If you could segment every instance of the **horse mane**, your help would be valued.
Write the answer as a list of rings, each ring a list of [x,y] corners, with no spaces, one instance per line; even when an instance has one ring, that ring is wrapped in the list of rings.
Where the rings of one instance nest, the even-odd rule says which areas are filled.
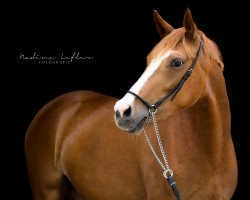
[[[175,29],[169,34],[160,41],[152,50],[148,55],[147,58],[147,63],[149,63],[153,58],[161,56],[164,53],[169,49],[175,49],[179,42],[181,41],[185,50],[186,51],[189,58],[194,59],[196,56],[197,50],[194,51],[188,44],[189,43],[188,39],[185,35],[185,29],[183,28],[178,28],[180,29]],[[217,63],[221,70],[222,70],[224,69],[224,65],[222,59],[221,54],[218,47],[215,42],[214,42],[205,35],[202,31],[198,31],[200,35],[203,42],[203,49],[202,54],[203,54],[205,58],[211,59],[213,61]]]

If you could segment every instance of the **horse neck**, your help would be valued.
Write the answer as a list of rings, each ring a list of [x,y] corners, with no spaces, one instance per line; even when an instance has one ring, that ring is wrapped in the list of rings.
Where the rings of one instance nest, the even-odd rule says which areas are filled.
[[[190,110],[194,109],[194,112],[198,113],[202,121],[201,125],[203,124],[208,132],[209,130],[214,131],[217,137],[222,136],[230,135],[230,126],[231,120],[229,103],[226,88],[224,77],[222,71],[219,67],[215,66],[211,66],[211,69],[206,80],[204,91],[202,96],[192,109]]]
[[[222,72],[220,68],[216,66],[211,66],[214,67],[210,71],[207,78],[203,94],[196,104],[185,110],[178,113],[169,118],[165,123],[165,127],[169,127],[163,137],[166,137],[166,140],[171,141],[169,145],[172,145],[178,148],[183,148],[183,145],[189,151],[195,151],[196,148],[208,155],[213,157],[217,155],[219,160],[221,158],[219,154],[221,155],[225,149],[228,143],[231,142],[230,125],[230,111],[228,99],[226,89],[224,77]]]
[[[231,121],[229,104],[224,77],[222,71],[219,67],[215,66],[211,66],[211,69],[206,80],[203,94],[196,104],[191,107],[184,112],[182,117],[183,117],[190,122],[190,127],[193,132],[193,137],[196,137],[198,143],[203,144],[204,148],[207,147],[209,151],[213,152],[217,154],[226,143],[226,142],[231,141],[230,126]]]

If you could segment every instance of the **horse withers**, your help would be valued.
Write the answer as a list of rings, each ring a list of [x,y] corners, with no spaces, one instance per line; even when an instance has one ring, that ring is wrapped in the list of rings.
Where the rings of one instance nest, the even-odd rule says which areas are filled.
[[[219,51],[215,43],[196,27],[188,8],[183,18],[183,27],[175,29],[161,18],[155,10],[154,17],[157,29],[162,39],[154,48],[147,57],[147,66],[143,74],[123,98],[118,101],[114,98],[90,91],[78,91],[65,94],[56,98],[43,107],[37,114],[28,128],[25,140],[25,150],[30,183],[34,200],[123,200],[197,199],[230,200],[234,192],[237,184],[237,163],[231,135],[230,111],[223,71],[223,65]]]

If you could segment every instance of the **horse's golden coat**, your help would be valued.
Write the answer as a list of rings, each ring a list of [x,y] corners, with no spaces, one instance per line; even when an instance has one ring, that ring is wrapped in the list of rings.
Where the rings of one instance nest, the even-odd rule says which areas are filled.
[[[162,170],[151,153],[143,135],[133,135],[125,133],[117,127],[114,121],[114,106],[117,99],[89,91],[78,91],[69,93],[56,98],[43,107],[38,113],[29,127],[26,136],[25,147],[28,171],[34,200],[59,200],[63,199],[80,200],[157,200],[176,199],[162,174]],[[197,49],[200,37],[202,38],[204,45],[202,53],[192,74],[172,103],[168,100],[161,105],[157,113],[158,124],[164,147],[166,152],[183,200],[199,200],[203,199],[220,200],[229,200],[233,195],[237,182],[237,164],[230,129],[230,109],[222,70],[223,66],[216,45],[197,29],[192,20],[191,13],[187,11],[184,18],[184,28],[174,29],[155,13],[158,31],[164,37],[148,57],[149,61],[159,54],[170,48],[177,52],[186,61],[187,65],[177,73],[161,66],[165,75],[156,72],[140,92],[140,96],[153,103],[165,94],[167,89],[171,88],[185,72],[186,67],[191,63]],[[135,100],[133,106],[136,112],[145,109],[139,100]],[[148,134],[152,143],[156,148],[157,144],[153,134]],[[144,127],[148,133],[153,133],[153,127],[148,126]]]

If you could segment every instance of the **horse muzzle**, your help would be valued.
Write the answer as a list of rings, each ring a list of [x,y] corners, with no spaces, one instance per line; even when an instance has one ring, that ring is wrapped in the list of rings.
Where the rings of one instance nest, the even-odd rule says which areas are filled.
[[[128,132],[129,133],[140,133],[142,130],[145,124],[147,123],[148,119],[148,115],[145,113],[143,113],[137,116],[131,116],[123,115],[121,116],[120,112],[117,110],[114,115],[115,120],[117,127],[124,131]]]

